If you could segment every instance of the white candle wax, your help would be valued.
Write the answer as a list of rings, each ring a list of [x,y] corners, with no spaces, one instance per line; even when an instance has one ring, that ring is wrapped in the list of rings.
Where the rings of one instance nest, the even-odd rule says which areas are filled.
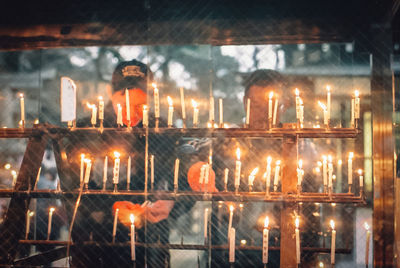
[[[352,165],[352,161],[354,154],[355,153],[351,152],[349,153],[348,164],[348,184],[351,185],[352,185],[352,178],[353,174]]]
[[[86,167],[84,179],[84,183],[87,184],[88,184],[90,176],[90,175],[92,164],[91,160],[87,159],[85,160],[86,162]]]
[[[130,101],[129,90],[127,89],[125,89],[126,106],[126,116],[128,123],[130,120]]]
[[[329,158],[328,169],[328,187],[332,188],[333,167],[331,155],[330,157],[329,155],[328,160]]]
[[[280,160],[276,161],[275,171],[274,178],[274,189],[276,192],[278,185],[280,170]]]
[[[159,92],[158,88],[154,85],[153,84],[154,88],[154,104],[155,108],[154,106],[155,112],[155,118],[159,118],[160,116],[160,111],[159,96]]]
[[[332,230],[331,251],[331,264],[335,264],[335,248],[336,238],[336,234],[335,225],[333,220],[330,221]]]
[[[120,154],[118,152],[114,152],[115,157],[116,157],[114,161],[113,176],[113,184],[118,184],[119,180],[120,161],[120,157],[119,159]]]
[[[358,170],[359,176],[359,183],[360,187],[363,187],[363,179],[362,170],[360,169]]]
[[[270,92],[269,96],[268,107],[268,119],[271,120],[272,120],[273,115],[272,113],[273,109],[272,104],[273,92]]]
[[[301,118],[299,118],[301,126],[302,127],[303,127],[304,119],[304,106],[302,105],[300,105],[299,116]]]
[[[198,115],[199,111],[197,107],[197,102],[192,99],[193,113],[193,126],[196,127],[197,127],[198,121]]]
[[[295,97],[296,107],[296,119],[299,120],[300,120],[300,102],[299,91],[296,87],[295,91],[296,99]]]
[[[96,125],[97,121],[97,106],[96,108],[95,104],[93,104],[90,106],[92,110],[91,117],[91,123],[92,125]]]
[[[230,231],[232,227],[233,214],[234,208],[231,204],[231,206],[229,208],[230,211],[228,225],[228,242],[229,240],[230,235]]]
[[[209,190],[208,189],[209,178],[210,172],[210,165],[208,164],[206,164],[205,167],[204,179],[205,191]]]
[[[235,178],[234,185],[236,189],[240,186],[240,179],[241,169],[240,152],[240,148],[237,148],[236,152],[237,158],[235,168]]]
[[[266,189],[270,189],[271,172],[271,165],[272,159],[269,155],[267,158],[266,176]]]
[[[122,114],[122,108],[120,104],[118,102],[117,107],[117,123],[120,127],[121,126],[123,125]]]
[[[150,158],[150,162],[151,174],[150,179],[151,185],[154,185],[154,155],[151,155]]]
[[[84,182],[83,181],[84,175],[84,169],[85,159],[85,155],[83,154],[81,154],[80,163],[80,183]]]
[[[263,234],[263,243],[262,260],[263,264],[267,264],[268,262],[268,251],[269,245],[268,247],[269,241],[269,231],[268,227],[269,223],[269,219],[268,216],[267,216],[264,223]]]
[[[326,188],[327,184],[327,157],[325,156],[323,156],[323,171],[322,169],[323,175],[323,183]]]
[[[296,263],[299,264],[300,264],[300,241],[299,224],[299,218],[297,217],[295,221],[295,227],[296,225],[295,231],[296,247]]]
[[[223,100],[221,97],[219,100],[219,123],[222,127],[223,125]]]
[[[104,101],[102,96],[100,96],[99,99],[99,118],[100,120],[104,120]]]
[[[364,226],[366,230],[366,239],[365,256],[365,263],[366,267],[368,267],[369,261],[369,250],[370,238],[371,232],[370,234],[369,226],[367,222],[366,223],[365,221]]]
[[[211,124],[215,119],[214,114],[215,116],[214,107],[214,97],[212,96],[210,96],[209,103],[209,120]]]
[[[21,92],[20,97],[20,107],[21,117],[21,121],[24,122],[25,120],[25,107],[24,100],[24,96]]]
[[[228,180],[229,170],[228,168],[225,168],[224,173],[224,185],[227,185],[228,184]]]
[[[27,240],[29,235],[30,229],[30,222],[32,215],[33,217],[34,212],[29,210],[28,208],[26,215],[26,223],[25,238]]]
[[[229,261],[230,263],[234,263],[235,261],[235,228],[231,228],[230,230],[229,241]]]
[[[108,156],[105,156],[104,160],[103,173],[103,184],[104,186],[107,180],[108,166]]]
[[[131,260],[134,261],[136,260],[135,245],[135,230],[134,219],[134,215],[132,214],[130,215],[131,225],[131,231],[130,235],[131,241],[130,239],[131,245]]]
[[[169,106],[168,113],[168,127],[172,127],[173,117],[173,113],[174,111],[172,99],[169,96],[167,97]]]
[[[180,89],[181,108],[182,110],[181,109],[182,113],[182,118],[184,122],[186,118],[185,105],[184,94],[184,90],[182,86]]]
[[[360,103],[359,92],[357,89],[355,92],[354,112],[354,117],[355,119],[359,119],[360,117]]]
[[[113,224],[113,228],[112,233],[113,241],[115,240],[117,228],[118,216],[119,210],[118,207],[115,211],[114,219]]]
[[[208,208],[206,208],[204,212],[204,238],[207,239],[208,221]]]
[[[246,104],[247,109],[246,110],[246,125],[249,125],[250,121],[250,109],[251,101],[248,97],[247,102],[247,106]]]
[[[178,158],[175,160],[174,175],[174,188],[176,189],[178,188],[178,184],[179,168],[179,164],[180,160]]]
[[[143,127],[146,127],[144,128],[148,127],[149,122],[148,117],[148,112],[147,105],[143,105]]]
[[[48,226],[47,235],[47,240],[50,240],[51,231],[52,225],[52,219],[53,213],[55,209],[56,208],[51,207],[49,210]]]
[[[329,120],[331,116],[331,97],[330,86],[328,86],[326,87],[327,91],[327,120]]]
[[[274,107],[273,118],[273,122],[271,123],[275,126],[276,125],[277,115],[278,103],[278,99],[276,95],[276,97]]]
[[[202,165],[200,170],[200,174],[199,181],[200,187],[201,189],[199,190],[202,190],[203,186],[205,173],[206,165]]]
[[[131,178],[131,156],[128,156],[127,165],[127,187],[129,190]]]
[[[249,176],[248,182],[249,186],[253,186],[254,181],[255,177],[258,172],[259,168],[257,167],[254,169],[253,170]]]
[[[355,120],[354,115],[355,117],[354,111],[354,107],[355,101],[353,97],[351,100],[351,117],[350,122],[352,127],[354,127],[355,123],[354,125],[354,118]]]

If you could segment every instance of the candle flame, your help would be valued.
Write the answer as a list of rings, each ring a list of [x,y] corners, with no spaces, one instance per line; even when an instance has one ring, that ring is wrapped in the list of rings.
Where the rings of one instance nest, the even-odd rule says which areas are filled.
[[[241,202],[239,205],[240,208],[243,208],[244,206],[243,202],[242,204]]]
[[[357,90],[356,89],[354,93],[355,97],[359,97],[359,91]]]
[[[10,163],[6,163],[4,167],[7,171],[8,170],[11,168],[11,164]]]
[[[157,87],[156,83],[152,83],[152,87],[154,88],[158,88]]]
[[[28,215],[30,216],[28,217],[32,217],[35,213],[32,211],[30,211]]]
[[[267,159],[267,164],[270,165],[272,161],[272,157],[270,156],[268,156]]]
[[[275,93],[271,91],[269,94],[269,99],[272,99],[274,94]]]
[[[364,228],[368,231],[370,227],[368,223],[366,222],[364,222]]]
[[[49,212],[52,213],[56,210],[55,209],[54,207],[50,207]]]
[[[135,219],[134,214],[130,214],[130,218],[131,224],[134,224]]]
[[[198,105],[196,101],[192,99],[191,100],[191,101],[193,108],[197,108]]]
[[[39,119],[35,119],[34,124],[39,124]]]
[[[327,106],[326,108],[325,104],[321,103],[323,102],[318,101],[319,106],[325,111],[326,109],[327,111]]]
[[[85,160],[84,158],[84,162],[87,164],[91,162],[91,160],[86,158]]]
[[[358,174],[361,176],[363,172],[362,169],[358,169]]]
[[[117,159],[118,158],[120,157],[120,153],[116,151],[114,151],[114,155]]]
[[[99,101],[102,101],[104,99],[102,98],[104,97],[100,96],[98,97]]]
[[[85,154],[82,153],[80,156],[82,161],[83,160],[85,159]]]
[[[93,109],[94,107],[94,103],[93,105],[88,102],[86,104],[89,109]]]
[[[328,161],[331,162],[332,162],[332,156],[330,155],[328,155]]]
[[[143,111],[147,111],[147,105],[143,105]]]
[[[264,222],[264,228],[268,228],[269,224],[269,218],[270,217],[266,216]]]
[[[298,88],[295,88],[295,94],[298,98],[299,95],[299,91]]]
[[[303,164],[303,162],[301,158],[298,163],[299,168],[301,169]]]
[[[300,105],[303,105],[303,101],[302,98],[299,98],[299,101]]]
[[[336,180],[336,175],[334,173],[332,176],[333,181],[334,180]]]
[[[338,165],[342,165],[342,160],[340,158],[338,161]]]
[[[121,108],[121,106],[119,102],[117,105],[118,108]]]
[[[170,107],[173,106],[173,102],[170,96],[167,96],[167,100]]]
[[[321,157],[323,158],[323,162],[326,162],[327,161],[327,157],[328,156],[324,155]]]
[[[299,228],[299,217],[297,217],[296,216],[295,223],[296,228]]]
[[[278,166],[281,164],[281,160],[277,160],[276,163],[277,167]]]
[[[331,90],[331,86],[329,85],[327,85],[326,88],[328,92]]]
[[[334,220],[330,220],[330,225],[333,231],[335,228],[335,224]]]
[[[316,167],[315,170],[316,173],[320,173],[321,169],[320,171],[320,167]]]
[[[257,168],[254,168],[250,175],[250,176],[254,176],[258,173],[259,169],[259,167],[255,167]]]
[[[352,159],[354,157],[354,153],[353,152],[349,152],[349,159]]]
[[[19,94],[20,98],[24,98],[24,94],[22,93]]]
[[[236,152],[237,160],[239,161],[240,160],[241,152],[240,153],[240,148],[237,148]]]
[[[13,176],[16,176],[17,174],[15,170],[12,170],[11,173]]]
[[[233,212],[234,210],[234,206],[232,205],[231,204],[229,208],[230,212]]]
[[[322,162],[320,161],[318,161],[317,164],[320,168],[322,166]]]

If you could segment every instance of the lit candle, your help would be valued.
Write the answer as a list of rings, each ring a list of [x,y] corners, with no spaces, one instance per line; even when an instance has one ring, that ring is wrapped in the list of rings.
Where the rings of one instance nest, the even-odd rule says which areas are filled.
[[[246,108],[247,106],[246,113],[246,125],[249,126],[250,120],[250,107],[251,101],[248,97],[247,99],[247,103]]]
[[[304,107],[302,99],[300,98],[299,114],[300,120],[299,118],[300,122],[300,126],[301,128],[303,127],[304,119]]]
[[[358,170],[359,178],[359,184],[362,189],[363,186],[363,178],[362,171],[363,173],[362,169],[360,169]]]
[[[159,95],[159,91],[155,83],[151,84],[153,85],[154,91],[154,99],[155,113],[155,117],[157,120],[160,116],[160,112]]]
[[[99,96],[99,120],[104,120],[104,101],[102,96]]]
[[[202,190],[203,186],[205,173],[206,165],[202,165],[200,171],[199,183],[200,185],[200,190]]]
[[[55,210],[55,208],[51,207],[49,210],[48,226],[47,235],[47,240],[50,240],[50,237],[52,225],[52,219],[53,213]]]
[[[128,127],[130,127],[130,101],[129,90],[127,89],[125,89],[126,106],[126,116],[128,123]]]
[[[114,162],[113,175],[113,184],[116,186],[118,184],[119,180],[120,161],[120,153],[116,151],[114,153],[115,158]]]
[[[131,174],[131,156],[128,156],[127,165],[127,190],[131,189],[130,188]]]
[[[269,222],[269,218],[267,215],[264,222],[263,235],[263,247],[262,258],[263,264],[267,264],[268,262],[268,252],[269,228],[268,230]]]
[[[97,121],[97,108],[95,104],[93,104],[87,103],[87,107],[91,109],[92,110],[91,117],[91,122],[92,126],[95,126]]]
[[[168,105],[169,103],[168,116],[168,127],[172,127],[173,118],[173,114],[174,110],[173,103],[172,99],[168,96],[167,95]]]
[[[113,224],[112,239],[113,244],[115,241],[116,233],[117,229],[117,225],[118,217],[119,210],[118,207],[115,211],[114,219]]]
[[[131,237],[131,260],[134,261],[136,260],[135,247],[135,230],[134,219],[134,215],[132,214],[130,214],[131,228],[130,239]]]
[[[332,191],[333,184],[332,186],[333,172],[333,168],[332,157],[330,154],[328,157],[328,189],[329,187]]]
[[[331,264],[335,264],[335,245],[336,237],[335,222],[332,220],[330,220],[330,225],[332,229],[332,233],[331,248]]]
[[[237,158],[235,168],[235,179],[234,184],[236,192],[237,191],[240,185],[241,166],[240,155],[240,148],[237,148],[236,153]]]
[[[348,183],[350,188],[352,184],[352,177],[353,173],[352,168],[352,160],[354,156],[354,153],[353,152],[349,152],[348,163]]]
[[[324,188],[328,187],[327,186],[327,157],[324,155],[322,156],[323,160],[323,171],[322,169],[323,175],[323,180]]]
[[[324,125],[327,126],[328,126],[328,114],[327,107],[322,102],[318,101],[318,103],[323,110]]]
[[[204,175],[204,189],[205,187],[204,191],[207,192],[208,188],[209,177],[210,173],[210,164],[205,164],[207,165],[203,165],[205,166]]]
[[[25,238],[27,240],[29,235],[30,229],[30,220],[31,218],[34,214],[34,212],[29,210],[28,208],[26,215],[26,223]]]
[[[228,241],[230,236],[230,231],[232,227],[232,223],[233,217],[234,206],[232,205],[230,205],[229,210],[230,211],[228,225]]]
[[[280,170],[280,165],[281,161],[277,159],[275,168],[274,183],[274,191],[277,191],[279,178]]]
[[[303,163],[301,158],[298,162],[297,175],[298,181],[297,183],[298,187],[301,187],[303,176],[302,163]]]
[[[175,161],[174,174],[174,190],[177,191],[178,189],[178,183],[179,169],[179,165],[180,161],[178,157]]]
[[[92,164],[92,163],[90,159],[85,159],[86,166],[84,178],[84,184],[87,185],[89,181],[90,175]]]
[[[366,223],[365,221],[364,226],[366,230],[366,239],[365,256],[365,263],[366,267],[368,267],[369,261],[369,249],[370,233],[371,235],[369,228],[369,226],[367,222]]]
[[[331,114],[331,88],[328,84],[328,86],[326,86],[327,94],[327,120],[330,120]]]
[[[180,89],[181,108],[182,110],[181,109],[182,113],[182,119],[185,124],[186,117],[185,106],[184,93],[184,89],[182,86]]]
[[[227,190],[228,178],[229,173],[229,169],[227,168],[225,168],[224,171],[224,180],[225,190]]]
[[[273,157],[269,156],[267,158],[266,176],[266,192],[268,192],[270,188],[271,172],[272,174],[271,170],[271,166],[272,158]]]
[[[296,87],[295,92],[295,94],[296,98],[295,96],[296,106],[296,119],[299,120],[300,120],[300,102],[299,91]]]
[[[147,105],[143,105],[143,127],[147,128],[149,123],[148,116],[148,110]]]
[[[103,173],[103,190],[105,190],[106,186],[107,179],[108,167],[108,156],[105,156],[104,160]]]
[[[207,236],[208,224],[208,208],[206,208],[204,212],[204,237],[205,241],[207,240]]]
[[[354,109],[354,117],[355,119],[359,119],[360,117],[360,102],[359,91],[357,90],[355,90],[354,96],[355,94]]]
[[[258,173],[259,169],[257,166],[256,168],[254,168],[249,176],[248,181],[250,192],[251,190],[251,189],[253,185],[255,178],[256,174]]]
[[[351,102],[351,120],[350,118],[351,127],[354,127],[355,125],[354,114],[355,116],[354,112],[354,108],[355,102],[354,97],[352,97]]]
[[[272,123],[273,114],[272,113],[273,109],[272,104],[273,103],[272,100],[274,94],[275,93],[271,92],[269,94],[268,110],[268,120]]]
[[[24,95],[23,93],[20,93],[20,108],[21,116],[22,126],[24,126],[25,118],[25,110]]]
[[[223,100],[221,97],[219,100],[219,123],[220,127],[223,127]]]
[[[192,100],[193,112],[193,127],[197,127],[198,123],[198,118],[199,110],[197,106],[197,102],[192,99],[191,102]]]
[[[295,222],[295,231],[296,247],[296,256],[297,264],[300,264],[300,242],[299,225],[299,217],[296,217]]]
[[[80,162],[80,183],[83,183],[84,173],[85,156],[85,155],[86,154],[81,154],[80,157],[81,155]]]
[[[273,126],[276,126],[277,115],[278,103],[278,97],[276,94],[275,99],[274,109],[273,116],[273,123],[272,121]]]
[[[230,232],[229,239],[229,261],[230,263],[234,263],[235,261],[235,228],[231,228],[229,232]]]
[[[118,126],[122,126],[123,125],[122,114],[122,108],[120,104],[118,102],[117,107],[117,124]]]
[[[151,173],[150,180],[151,184],[151,188],[153,188],[154,182],[154,155],[151,155],[150,158],[150,163]]]
[[[209,121],[212,125],[215,119],[214,114],[215,116],[214,107],[214,97],[212,96],[210,96],[209,103]]]

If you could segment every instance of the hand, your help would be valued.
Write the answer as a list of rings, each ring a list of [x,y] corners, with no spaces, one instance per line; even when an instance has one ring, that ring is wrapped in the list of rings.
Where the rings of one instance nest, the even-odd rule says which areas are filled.
[[[193,191],[204,191],[205,189],[205,185],[203,185],[204,183],[205,176],[203,177],[203,184],[201,184],[200,183],[201,170],[202,166],[207,164],[208,163],[204,162],[199,161],[190,167],[187,174],[188,182],[190,186]],[[218,192],[218,191],[215,186],[215,173],[211,168],[209,177],[207,187],[208,185],[207,191],[210,192]]]
[[[126,201],[119,201],[114,203],[112,210],[113,210],[113,215],[115,215],[116,208],[117,209],[119,209],[118,216],[118,220],[124,225],[128,227],[131,225],[130,215],[133,214],[134,216],[134,223],[136,228],[140,229],[143,225],[144,208],[141,205]]]

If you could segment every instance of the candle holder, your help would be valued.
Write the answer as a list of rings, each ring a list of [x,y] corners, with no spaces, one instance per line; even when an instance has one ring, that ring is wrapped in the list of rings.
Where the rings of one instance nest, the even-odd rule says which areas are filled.
[[[114,193],[118,192],[118,184],[114,184],[114,188],[113,191]]]

